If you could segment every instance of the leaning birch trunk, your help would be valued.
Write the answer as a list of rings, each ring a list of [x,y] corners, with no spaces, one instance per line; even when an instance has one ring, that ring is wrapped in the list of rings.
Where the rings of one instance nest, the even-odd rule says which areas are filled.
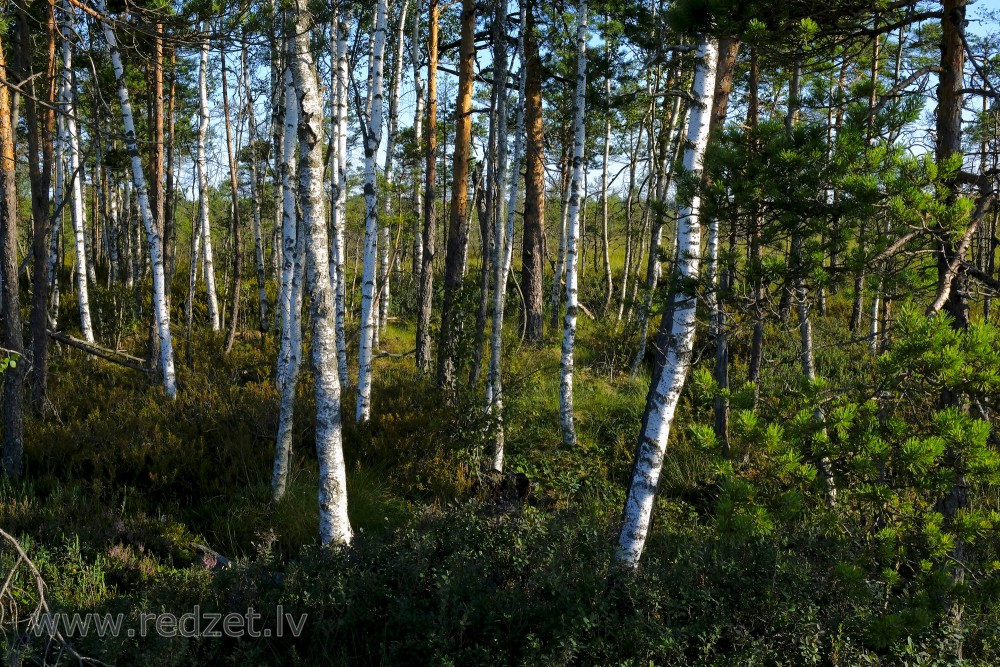
[[[114,32],[109,22],[103,19],[102,26],[109,48],[116,78],[125,131],[125,142],[131,158],[132,175],[141,214],[146,231],[152,268],[153,304],[160,347],[160,363],[165,393],[172,400],[176,395],[176,385],[171,334],[169,323],[169,313],[166,306],[166,290],[162,257],[161,241],[151,211],[145,178],[142,169],[129,93],[126,85],[125,74],[120,52]],[[107,15],[105,0],[96,0],[97,11],[102,15]]]
[[[672,334],[665,351],[665,364],[648,402],[644,431],[640,435],[633,472],[623,512],[623,522],[616,559],[625,565],[633,568],[637,566],[649,531],[654,503],[672,421],[690,365],[695,335],[697,297],[693,290],[699,271],[700,239],[700,198],[695,194],[688,206],[681,209],[678,227],[679,238],[678,273],[681,280],[674,296]],[[701,171],[707,146],[718,49],[714,38],[703,36],[699,39],[698,58],[692,93],[694,101],[691,106],[683,165],[685,171],[697,174]]]
[[[292,365],[291,353],[294,348],[294,339],[300,331],[295,324],[299,317],[294,311],[294,284],[297,255],[297,218],[296,203],[297,197],[295,152],[297,143],[297,132],[299,119],[297,99],[291,70],[286,66],[283,76],[285,87],[284,97],[285,101],[283,116],[285,125],[281,163],[282,221],[282,267],[279,300],[281,346],[279,353],[276,382],[279,391],[283,391]]]
[[[577,61],[577,79],[574,106],[574,149],[572,161],[572,179],[567,230],[566,259],[566,306],[560,368],[560,414],[564,444],[570,447],[575,446],[576,442],[573,407],[573,385],[574,353],[578,306],[577,245],[580,222],[581,201],[585,187],[583,168],[585,143],[586,68],[587,62],[586,43],[587,13],[587,0],[581,0],[578,6]]]
[[[346,308],[346,288],[344,232],[346,216],[347,188],[346,176],[347,168],[347,109],[349,74],[349,40],[353,16],[351,3],[347,1],[339,11],[336,26],[337,59],[335,120],[336,130],[336,166],[334,170],[332,225],[333,229],[334,271],[336,275],[335,312],[337,339],[337,365],[342,391],[346,392],[350,384],[345,330]]]
[[[70,209],[75,241],[74,245],[76,261],[76,276],[82,337],[89,343],[93,343],[95,339],[91,319],[88,285],[88,255],[86,251],[84,208],[82,189],[82,168],[80,160],[79,136],[76,121],[76,109],[74,99],[72,64],[72,10],[67,0],[63,2],[62,40],[63,67],[62,72],[62,111],[64,118],[65,139],[63,143],[68,149],[68,169]]]
[[[204,38],[201,45],[199,75],[200,102],[199,107],[200,119],[198,133],[197,159],[200,207],[200,226],[204,251],[205,279],[210,320],[213,332],[220,330],[220,316],[216,288],[209,214],[209,194],[206,151],[206,143],[209,121],[207,82],[207,72],[209,49],[209,39]],[[207,32],[207,25],[203,23],[202,30]]]
[[[495,281],[492,329],[491,352],[486,400],[488,413],[492,413],[497,422],[492,469],[498,472],[503,471],[505,441],[502,417],[503,406],[501,360],[502,344],[502,334],[507,282],[513,255],[514,226],[518,193],[518,180],[525,127],[524,100],[525,96],[526,70],[524,63],[524,33],[525,3],[521,0],[521,33],[518,45],[521,67],[512,169],[513,175],[508,197],[505,230],[500,216],[496,217],[494,258]]]
[[[383,82],[383,59],[386,29],[386,0],[379,0],[376,19],[376,29],[372,37],[374,53],[372,58],[371,85],[370,95],[371,99],[370,112],[363,126],[365,162],[365,183],[364,187],[366,215],[361,314],[361,332],[359,352],[359,371],[355,419],[359,423],[367,422],[370,415],[370,401],[374,327],[376,323],[374,310],[375,286],[375,275],[378,239],[378,218],[376,160],[382,132]]]
[[[311,54],[306,0],[294,0],[294,46],[289,58],[300,108],[298,181],[300,206],[307,259],[306,265],[312,325],[312,362],[316,399],[316,441],[319,475],[320,536],[323,544],[349,545],[353,536],[347,510],[346,469],[342,445],[340,389],[336,366],[336,338],[333,296],[328,276],[329,258],[323,182],[323,104],[318,89],[315,65]]]

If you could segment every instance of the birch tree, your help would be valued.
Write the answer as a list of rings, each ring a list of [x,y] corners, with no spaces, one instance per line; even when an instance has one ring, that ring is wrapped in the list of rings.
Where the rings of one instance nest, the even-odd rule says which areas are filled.
[[[449,393],[453,391],[456,381],[456,371],[455,346],[462,319],[458,302],[458,294],[464,273],[463,266],[469,225],[466,217],[469,208],[468,193],[468,180],[471,149],[471,119],[474,67],[476,48],[474,38],[477,6],[475,0],[462,0],[461,17],[459,79],[455,110],[455,136],[453,156],[453,182],[449,221],[448,241],[445,263],[445,291],[441,314],[441,329],[439,339],[437,379],[438,387]]]
[[[638,565],[652,520],[652,512],[673,418],[690,365],[695,335],[697,297],[693,290],[698,278],[701,235],[700,230],[700,198],[696,193],[689,203],[680,209],[678,224],[678,269],[679,285],[674,295],[672,329],[665,352],[665,365],[648,399],[643,431],[640,435],[633,471],[626,499],[616,559],[632,569]],[[710,119],[718,52],[716,39],[702,35],[699,40],[690,114],[683,164],[684,171],[698,175],[701,171],[709,135]]]
[[[91,344],[95,340],[90,311],[88,283],[88,255],[86,251],[84,205],[82,190],[82,166],[80,158],[79,134],[76,120],[77,112],[75,101],[73,67],[73,11],[68,1],[63,1],[62,8],[61,37],[63,62],[61,92],[61,109],[63,117],[64,138],[63,143],[68,151],[69,204],[74,236],[77,292],[82,334],[85,340]]]
[[[320,537],[324,545],[350,545],[353,535],[347,512],[346,473],[342,442],[340,389],[336,366],[336,338],[333,296],[328,276],[329,258],[323,182],[323,106],[316,75],[316,68],[310,48],[309,30],[310,24],[306,0],[295,0],[290,27],[294,36],[289,61],[295,85],[300,115],[298,128],[299,150],[298,172],[299,204],[302,215],[302,230],[305,235],[306,267],[312,325],[312,362],[316,399],[316,441],[319,475]]]
[[[332,219],[334,256],[331,265],[331,272],[335,286],[335,314],[337,337],[337,368],[342,388],[345,392],[350,385],[346,341],[345,325],[346,313],[346,287],[344,233],[346,214],[347,190],[347,119],[349,72],[349,40],[353,18],[353,6],[351,2],[337,2],[336,37],[336,70],[334,120],[335,154],[335,166],[333,177],[333,204]]]
[[[370,113],[362,128],[364,135],[365,173],[365,243],[362,288],[361,319],[361,337],[359,351],[359,371],[355,420],[359,423],[366,422],[370,416],[370,402],[374,328],[375,324],[375,275],[378,239],[378,211],[376,161],[378,149],[381,142],[383,105],[383,59],[385,47],[387,0],[378,0],[375,31],[372,37],[374,51],[371,63]]]
[[[415,145],[419,147],[423,146],[423,130],[425,106],[425,92],[426,84],[421,75],[420,42],[420,18],[421,4],[420,0],[414,0],[410,46],[410,58],[413,70],[415,105],[413,128]],[[418,159],[415,165],[413,186],[414,210],[416,214],[414,218],[412,255],[412,274],[419,281],[423,250],[421,222],[421,215],[423,211],[423,190],[421,186],[422,172],[421,164]]]
[[[198,131],[197,162],[197,171],[199,188],[200,216],[199,222],[204,256],[204,273],[211,326],[213,331],[220,330],[220,317],[215,278],[213,250],[211,240],[210,215],[210,200],[207,167],[206,144],[210,118],[208,103],[208,89],[207,78],[209,51],[208,23],[202,22],[202,30],[206,36],[202,39],[200,52],[199,75],[199,109],[200,119]]]
[[[404,0],[399,10],[389,102],[386,150],[384,166],[384,175],[386,194],[384,198],[385,219],[382,226],[382,248],[380,272],[379,317],[379,329],[384,331],[387,323],[390,300],[390,279],[391,231],[389,225],[392,214],[392,191],[395,175],[394,153],[398,133],[399,107],[404,49],[404,38],[408,8],[410,4],[409,0]]]
[[[165,392],[170,399],[176,397],[176,385],[172,341],[169,323],[169,313],[166,303],[166,290],[161,242],[151,210],[145,177],[142,168],[131,104],[120,51],[114,31],[108,19],[102,18],[101,22],[105,38],[109,48],[116,79],[125,132],[125,144],[131,160],[132,180],[136,191],[140,213],[147,237],[152,274],[152,300],[160,349],[160,364]],[[103,18],[107,15],[105,0],[95,0],[97,9]]]
[[[282,202],[282,268],[279,299],[279,309],[281,320],[281,337],[276,380],[278,390],[284,392],[293,363],[298,357],[292,354],[297,348],[301,327],[297,325],[299,316],[296,310],[295,280],[299,272],[297,268],[301,259],[298,251],[297,176],[297,166],[295,160],[299,119],[298,102],[291,70],[287,65],[283,73],[284,86],[284,108],[282,113],[284,125],[283,152],[280,162]]]
[[[566,311],[564,323],[560,370],[560,417],[564,445],[569,447],[576,446],[576,437],[573,407],[573,384],[574,358],[578,303],[578,274],[577,260],[582,198],[586,186],[584,172],[585,134],[587,46],[587,0],[580,0],[577,10],[577,77],[574,104],[574,145],[572,161],[572,176],[567,225],[566,262]]]
[[[513,160],[513,175],[508,196],[505,226],[501,215],[496,217],[494,237],[494,255],[495,287],[494,291],[491,350],[487,387],[487,411],[494,414],[498,424],[494,445],[492,469],[498,472],[503,470],[505,444],[503,418],[502,372],[501,368],[503,323],[506,295],[506,287],[513,255],[514,228],[517,202],[520,165],[525,127],[525,113],[523,101],[525,96],[526,72],[524,61],[525,21],[525,2],[521,0],[520,23],[522,27],[518,43],[518,50],[521,67],[519,78],[519,96],[516,119]]]

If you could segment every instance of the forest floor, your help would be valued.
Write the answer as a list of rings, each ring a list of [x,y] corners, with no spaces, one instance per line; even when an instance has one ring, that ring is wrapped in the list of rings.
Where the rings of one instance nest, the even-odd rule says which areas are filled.
[[[286,497],[271,501],[270,478],[278,416],[273,337],[247,334],[223,357],[221,334],[195,333],[189,368],[184,341],[177,342],[179,397],[170,403],[144,375],[65,348],[52,350],[49,406],[27,422],[25,478],[18,482],[0,481],[0,526],[17,538],[46,581],[48,602],[53,611],[123,613],[127,626],[145,612],[233,611],[282,609],[309,614],[302,637],[258,638],[76,637],[73,648],[111,664],[465,664],[766,665],[942,664],[942,638],[917,589],[906,591],[903,604],[853,570],[861,539],[850,529],[861,519],[824,510],[818,482],[806,483],[792,510],[786,492],[760,480],[770,471],[741,440],[727,462],[710,436],[712,391],[704,373],[694,372],[676,418],[651,537],[639,573],[622,572],[612,563],[617,528],[648,385],[648,369],[634,381],[627,376],[635,333],[581,317],[575,385],[578,445],[564,447],[559,428],[559,346],[528,347],[507,331],[504,368],[504,424],[508,475],[523,474],[531,484],[530,497],[485,485],[479,473],[498,424],[483,412],[483,374],[449,406],[413,367],[413,325],[392,320],[375,364],[371,423],[361,428],[353,423],[353,395],[345,395],[343,414],[350,519],[358,537],[352,550],[331,554],[318,548],[317,478],[311,376],[304,367],[297,400],[292,471]],[[769,330],[767,368],[757,411],[779,421],[788,417],[782,395],[794,390],[796,352],[790,331]],[[817,318],[817,361],[835,387],[854,375],[865,344],[845,345]],[[990,646],[1000,630],[990,606],[977,615],[968,645]],[[734,380],[745,374],[742,339],[735,339]],[[3,640],[38,662],[42,645]],[[234,561],[230,568],[216,570],[204,547]],[[10,608],[30,611],[34,598],[24,592]],[[831,303],[829,318],[843,318],[849,304]],[[4,572],[15,564],[12,551],[0,550]],[[31,588],[22,567],[17,574],[21,592]],[[974,664],[996,664],[993,648]],[[734,413],[747,398],[733,390]],[[469,333],[459,353],[471,356]],[[711,367],[703,345],[699,367]]]

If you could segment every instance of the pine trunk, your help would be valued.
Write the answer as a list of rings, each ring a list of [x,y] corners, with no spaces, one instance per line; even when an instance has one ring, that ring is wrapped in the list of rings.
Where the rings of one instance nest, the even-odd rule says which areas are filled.
[[[445,270],[445,292],[441,315],[441,326],[438,355],[437,385],[447,393],[453,392],[456,381],[456,345],[463,318],[459,301],[463,271],[463,255],[467,244],[468,226],[468,180],[471,151],[471,120],[475,56],[476,50],[474,39],[476,16],[476,0],[462,0],[459,80],[455,111],[456,130],[453,155],[453,180]]]

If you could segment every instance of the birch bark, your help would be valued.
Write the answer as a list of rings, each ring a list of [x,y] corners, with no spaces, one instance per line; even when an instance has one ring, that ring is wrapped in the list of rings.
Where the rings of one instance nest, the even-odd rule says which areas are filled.
[[[361,337],[359,351],[359,371],[355,419],[359,423],[366,422],[370,416],[371,380],[375,315],[375,275],[378,239],[378,214],[376,160],[382,133],[383,93],[383,62],[386,32],[386,0],[379,0],[376,15],[376,28],[372,37],[373,47],[371,66],[370,112],[364,125],[365,181],[364,188],[366,215],[361,314]]]
[[[300,117],[298,128],[299,148],[298,176],[300,209],[302,214],[302,230],[305,236],[306,272],[310,298],[310,312],[312,323],[312,365],[316,398],[316,441],[319,475],[320,537],[324,545],[349,545],[353,536],[347,512],[346,471],[342,445],[340,389],[336,366],[336,338],[333,295],[328,276],[329,258],[323,182],[323,102],[319,93],[315,65],[310,48],[309,19],[306,0],[295,0],[293,12],[293,48],[289,62],[295,85]]]
[[[584,172],[587,46],[586,38],[587,22],[587,0],[580,0],[577,11],[577,77],[574,107],[574,149],[572,161],[572,179],[567,228],[566,261],[566,306],[560,368],[560,415],[564,444],[568,447],[575,447],[576,441],[573,406],[573,384],[574,358],[578,303],[577,247],[581,213],[581,203],[585,187]]]
[[[76,277],[82,336],[88,342],[93,343],[95,339],[92,325],[89,301],[88,278],[88,254],[86,250],[85,233],[84,228],[86,224],[82,190],[82,166],[80,160],[79,136],[76,120],[76,110],[72,66],[73,13],[69,1],[63,1],[61,33],[63,66],[62,71],[62,89],[61,108],[64,120],[64,145],[68,150],[68,168],[70,211],[74,234],[74,247],[76,262]]]
[[[674,296],[672,335],[666,348],[665,365],[648,402],[644,430],[640,435],[633,472],[624,508],[617,560],[632,569],[638,565],[650,526],[655,498],[673,418],[690,365],[695,335],[697,297],[693,289],[698,277],[701,235],[700,230],[700,199],[696,194],[689,204],[681,209],[678,227],[678,272],[681,282]],[[718,52],[718,45],[712,37],[702,36],[699,41],[698,58],[692,93],[695,101],[691,106],[683,166],[686,172],[700,173],[708,141],[711,109]]]
[[[213,332],[220,330],[220,315],[216,287],[209,215],[209,192],[207,168],[206,145],[210,117],[208,105],[207,76],[209,49],[209,41],[206,37],[201,43],[199,74],[199,86],[200,96],[199,109],[200,117],[198,135],[197,160],[200,204],[200,226],[204,251],[204,260],[205,278],[210,320]],[[208,25],[203,22],[202,30],[207,33]]]
[[[160,347],[160,363],[165,393],[172,400],[176,395],[176,383],[173,356],[173,350],[166,299],[166,289],[162,256],[161,242],[151,210],[145,177],[142,168],[131,104],[125,78],[124,68],[116,37],[110,23],[103,19],[102,28],[108,45],[117,82],[119,98],[125,130],[125,142],[131,159],[132,177],[138,199],[139,209],[147,235],[152,272],[153,304]],[[97,11],[103,15],[107,14],[105,0],[95,0]]]

